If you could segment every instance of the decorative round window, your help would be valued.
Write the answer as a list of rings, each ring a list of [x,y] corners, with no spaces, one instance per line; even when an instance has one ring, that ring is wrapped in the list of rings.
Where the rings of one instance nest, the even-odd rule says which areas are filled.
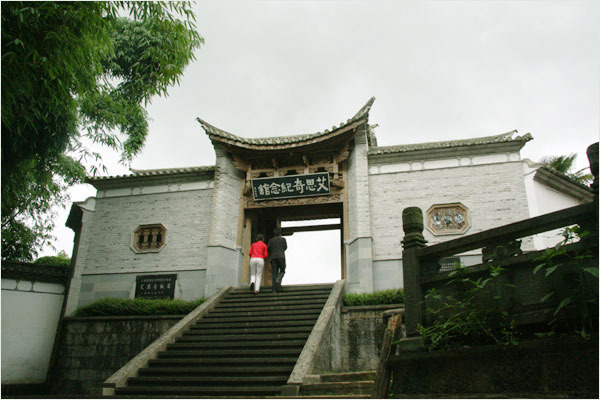
[[[166,237],[167,229],[161,224],[153,224],[149,225],[140,225],[135,231],[133,235],[132,249],[137,253],[154,252],[158,252],[166,245]]]
[[[442,204],[431,206],[427,212],[427,227],[434,234],[439,235],[462,234],[470,227],[470,220],[468,210],[465,206],[460,203],[453,203],[451,204]]]

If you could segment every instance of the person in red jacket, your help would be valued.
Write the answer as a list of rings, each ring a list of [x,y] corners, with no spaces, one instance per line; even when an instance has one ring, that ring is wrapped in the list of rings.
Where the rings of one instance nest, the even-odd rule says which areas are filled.
[[[260,290],[260,286],[265,260],[268,256],[268,251],[267,246],[264,242],[264,237],[262,234],[258,234],[255,241],[251,246],[249,254],[250,256],[250,263],[251,281],[250,290],[253,290],[255,294],[258,294]]]

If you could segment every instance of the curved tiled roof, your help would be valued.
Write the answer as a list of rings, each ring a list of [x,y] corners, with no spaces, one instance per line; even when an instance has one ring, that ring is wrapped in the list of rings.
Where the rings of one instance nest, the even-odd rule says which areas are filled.
[[[198,167],[188,167],[176,168],[154,169],[145,170],[137,169],[129,169],[133,173],[129,174],[110,176],[104,176],[88,177],[86,181],[93,184],[98,182],[107,181],[118,179],[122,179],[142,177],[152,177],[176,175],[181,174],[196,173],[211,172],[215,170],[215,166],[202,166]]]
[[[316,133],[290,136],[267,137],[261,138],[246,138],[235,135],[220,129],[199,118],[196,119],[202,126],[206,133],[213,139],[220,141],[225,141],[234,145],[250,145],[254,147],[282,146],[289,145],[291,146],[311,141],[331,134],[337,131],[340,131],[367,116],[376,98],[372,96],[367,103],[351,118],[337,126],[333,126],[331,130],[327,129]]]
[[[522,143],[523,145],[534,138],[528,133],[522,136],[514,136],[518,133],[517,130],[513,130],[513,131],[498,135],[485,137],[448,141],[432,142],[416,144],[412,144],[389,146],[371,148],[367,154],[372,155],[400,153],[424,150],[431,150],[451,148],[468,146],[494,144],[501,143]]]

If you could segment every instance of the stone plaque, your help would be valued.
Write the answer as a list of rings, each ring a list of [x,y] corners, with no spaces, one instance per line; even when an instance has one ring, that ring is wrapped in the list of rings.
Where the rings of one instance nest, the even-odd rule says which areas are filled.
[[[175,287],[177,278],[177,274],[169,274],[167,275],[142,275],[136,276],[136,283],[135,298],[158,299],[174,299]]]
[[[261,200],[282,199],[300,197],[328,195],[330,192],[329,172],[318,173],[277,177],[258,178],[252,179],[252,185],[253,197],[255,201]]]
[[[440,272],[450,271],[454,271],[456,268],[456,264],[461,262],[460,261],[460,257],[446,257],[439,260],[440,268]]]
[[[432,206],[427,212],[427,226],[430,231],[437,235],[454,234],[462,234],[469,228],[470,224],[468,212],[467,208],[458,202],[453,204],[444,204]]]

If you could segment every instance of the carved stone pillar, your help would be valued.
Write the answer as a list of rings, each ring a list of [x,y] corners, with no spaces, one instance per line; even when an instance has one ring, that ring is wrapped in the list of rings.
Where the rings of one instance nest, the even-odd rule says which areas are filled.
[[[426,241],[423,235],[424,224],[423,223],[423,214],[421,209],[417,207],[410,207],[403,210],[402,217],[404,234],[403,245],[403,270],[406,324],[407,336],[413,336],[417,335],[417,326],[422,322],[422,304],[423,296],[420,283],[420,267],[417,252],[419,248],[425,247]]]

